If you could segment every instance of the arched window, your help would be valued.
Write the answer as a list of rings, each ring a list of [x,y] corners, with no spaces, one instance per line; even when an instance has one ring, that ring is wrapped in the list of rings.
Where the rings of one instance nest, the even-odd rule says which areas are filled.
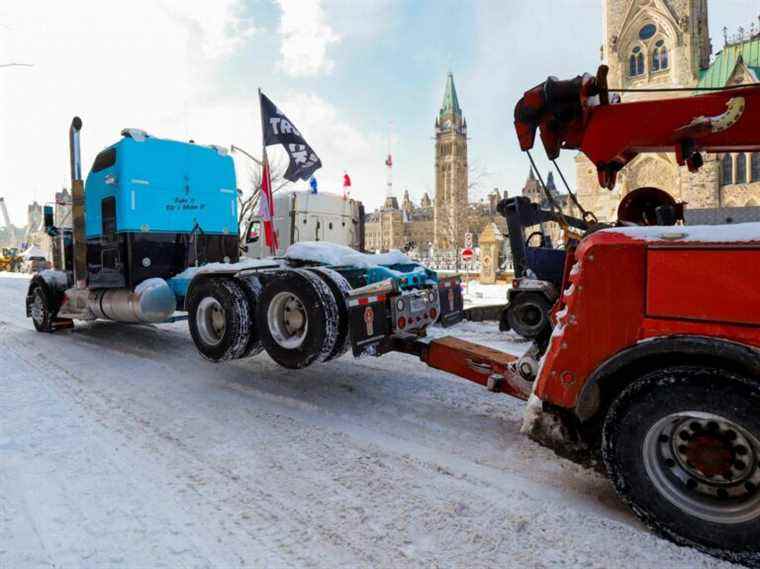
[[[664,40],[661,39],[656,42],[655,47],[652,53],[652,71],[658,71],[667,69],[669,65],[669,53],[667,48],[664,44]]]
[[[747,182],[747,167],[746,154],[741,153],[737,155],[736,162],[736,169],[735,184],[743,184]]]
[[[633,77],[633,76],[642,75],[644,72],[644,55],[639,46],[633,48],[632,53],[629,59],[629,75]]]
[[[669,66],[669,54],[668,50],[666,46],[662,46],[660,49],[660,69],[663,70],[667,69]]]
[[[721,178],[721,185],[729,185],[733,184],[733,160],[731,154],[725,154],[722,160],[721,165],[721,169],[722,173]]]
[[[755,152],[751,154],[751,182],[760,182],[760,152]]]

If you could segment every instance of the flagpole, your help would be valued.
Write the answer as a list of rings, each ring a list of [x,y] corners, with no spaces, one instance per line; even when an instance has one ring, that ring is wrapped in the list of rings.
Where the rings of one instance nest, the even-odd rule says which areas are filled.
[[[272,197],[271,201],[268,196],[263,196],[267,201],[267,208],[270,219],[269,221],[273,238],[269,246],[271,255],[274,256],[276,253],[276,244],[277,240],[274,225],[274,214],[273,193],[271,189],[271,178],[266,147],[266,126],[264,121],[264,117],[262,99],[262,91],[259,86],[258,91],[260,107],[261,128],[262,138],[262,193],[264,193],[264,177],[267,177],[267,186]]]

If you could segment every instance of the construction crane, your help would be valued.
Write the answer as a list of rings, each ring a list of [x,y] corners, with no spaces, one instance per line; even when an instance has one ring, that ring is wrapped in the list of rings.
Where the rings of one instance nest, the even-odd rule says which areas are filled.
[[[6,198],[0,197],[0,208],[2,211],[3,219],[10,236],[11,243],[15,246],[16,240],[15,227],[11,223],[7,209],[5,199]]]

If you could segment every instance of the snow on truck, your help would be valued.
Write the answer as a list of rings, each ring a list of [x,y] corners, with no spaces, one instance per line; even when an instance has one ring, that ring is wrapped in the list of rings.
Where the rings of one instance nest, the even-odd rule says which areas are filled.
[[[122,139],[98,154],[85,183],[82,179],[79,149],[81,120],[75,117],[70,129],[73,211],[73,239],[63,242],[64,257],[73,259],[72,270],[46,270],[33,277],[27,294],[27,313],[39,332],[71,326],[74,320],[106,319],[122,322],[163,322],[172,319],[176,310],[187,311],[191,335],[198,351],[212,362],[246,357],[264,350],[280,365],[297,369],[318,361],[329,361],[352,347],[354,354],[383,354],[396,334],[421,335],[435,321],[456,322],[462,315],[461,291],[455,279],[440,279],[435,273],[415,263],[399,252],[382,255],[364,254],[338,244],[307,242],[290,247],[281,258],[240,260],[236,181],[232,160],[222,148],[155,138],[139,130],[124,129]],[[46,227],[51,234],[63,238],[52,224],[52,211],[46,211]]]

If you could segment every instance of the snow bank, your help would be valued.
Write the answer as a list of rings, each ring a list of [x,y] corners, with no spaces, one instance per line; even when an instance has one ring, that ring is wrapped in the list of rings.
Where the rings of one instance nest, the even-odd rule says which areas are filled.
[[[190,280],[200,273],[221,271],[236,272],[247,269],[258,268],[276,267],[280,264],[276,260],[255,259],[250,259],[236,263],[211,263],[197,267],[190,267],[171,278],[178,279],[186,279]]]
[[[409,257],[397,250],[382,254],[367,254],[356,251],[347,246],[332,243],[311,241],[313,242],[300,242],[292,245],[285,251],[285,257],[294,260],[314,262],[336,266],[344,266],[349,265],[364,268],[380,265],[407,264],[413,262]]]
[[[732,224],[713,226],[631,227],[605,229],[601,232],[621,234],[637,240],[654,241],[702,242],[711,243],[742,242],[760,241],[760,222]]]
[[[464,300],[467,306],[486,306],[491,305],[506,304],[508,291],[512,285],[505,283],[487,284],[483,284],[478,281],[472,280],[463,284],[463,290]]]
[[[31,279],[33,275],[28,273],[19,273],[3,271],[0,271],[0,278],[26,279],[27,280]]]

